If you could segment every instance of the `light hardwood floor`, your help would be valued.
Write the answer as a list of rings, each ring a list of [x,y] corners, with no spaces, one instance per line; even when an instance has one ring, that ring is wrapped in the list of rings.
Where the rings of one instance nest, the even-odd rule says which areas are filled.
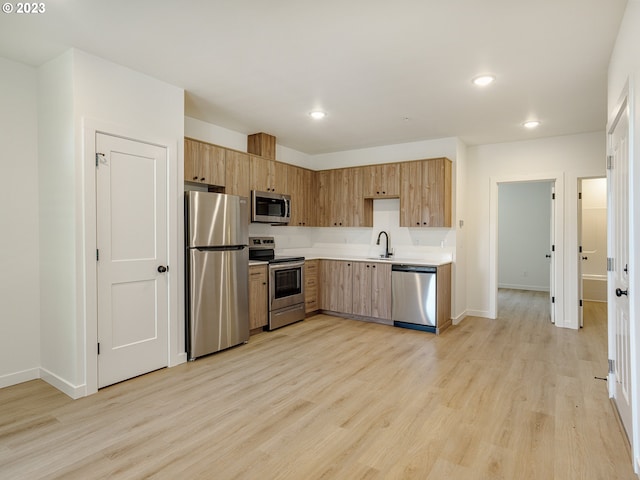
[[[607,376],[605,318],[588,318],[582,331],[558,329],[548,323],[545,294],[501,290],[499,319],[468,318],[438,337],[431,334],[321,315],[273,332],[260,333],[245,345],[170,369],[161,370],[102,390],[97,395],[74,401],[38,380],[0,390],[0,479],[62,478],[66,479],[131,478],[186,479],[545,479],[635,479],[628,453],[607,396],[606,382],[593,378]]]

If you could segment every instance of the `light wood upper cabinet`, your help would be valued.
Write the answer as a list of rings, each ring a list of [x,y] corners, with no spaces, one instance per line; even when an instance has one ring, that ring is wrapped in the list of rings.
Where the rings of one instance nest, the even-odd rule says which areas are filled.
[[[311,226],[315,225],[315,216],[317,197],[317,192],[314,191],[315,181],[314,182],[315,172],[302,168],[294,166],[289,166],[287,176],[289,194],[291,197],[291,220],[289,225],[294,226]]]
[[[249,267],[249,321],[251,330],[266,326],[268,322],[268,314],[267,265],[255,265]]]
[[[251,190],[270,192],[274,192],[282,194],[289,194],[288,181],[287,177],[288,169],[288,165],[283,163],[252,155],[250,155],[250,164]]]
[[[363,194],[364,198],[395,198],[400,196],[400,163],[373,165],[361,167],[363,176]]]
[[[319,212],[318,225],[323,226],[350,226],[361,227],[373,225],[373,206],[371,201],[365,201],[363,194],[363,172],[361,168],[346,168],[318,172],[318,182]]]
[[[250,164],[249,155],[244,153],[231,150],[227,150],[226,155],[226,184],[225,193],[243,196],[250,198]]]
[[[221,186],[225,186],[225,157],[226,149],[213,145],[185,138],[184,155],[184,180],[188,182],[198,183]]]
[[[405,162],[400,165],[401,192],[400,199],[400,226],[409,227],[452,227],[452,166],[451,161],[445,158],[438,158],[421,161]]]

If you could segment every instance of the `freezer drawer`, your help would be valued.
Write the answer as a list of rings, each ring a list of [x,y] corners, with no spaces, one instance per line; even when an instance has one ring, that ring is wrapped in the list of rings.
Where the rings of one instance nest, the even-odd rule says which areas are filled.
[[[189,360],[248,341],[249,337],[248,286],[248,249],[244,246],[237,250],[188,249],[187,336],[187,350]]]
[[[437,323],[436,308],[436,268],[428,267],[401,265],[393,265],[392,270],[392,318],[394,325],[403,327],[414,328],[435,332]]]

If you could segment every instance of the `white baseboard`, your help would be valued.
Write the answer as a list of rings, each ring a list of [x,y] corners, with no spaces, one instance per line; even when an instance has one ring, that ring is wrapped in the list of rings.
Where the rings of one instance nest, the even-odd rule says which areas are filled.
[[[467,310],[466,315],[468,316],[472,316],[491,319],[494,317],[491,317],[489,312],[487,311],[473,310]]]
[[[541,286],[530,285],[512,284],[507,284],[499,283],[497,288],[511,289],[522,290],[537,291],[548,292],[550,291],[549,287]]]
[[[465,317],[469,315],[467,311],[466,310],[457,316],[452,318],[452,324],[454,325],[458,325]]]
[[[33,368],[26,370],[22,371],[8,374],[0,376],[0,388],[6,387],[33,380],[40,378],[40,368]]]
[[[40,378],[67,395],[73,399],[77,399],[82,397],[87,396],[87,389],[86,385],[75,386],[65,380],[43,368],[40,368]]]
[[[187,354],[188,353],[184,352],[178,354],[170,360],[168,367],[173,367],[187,362]]]

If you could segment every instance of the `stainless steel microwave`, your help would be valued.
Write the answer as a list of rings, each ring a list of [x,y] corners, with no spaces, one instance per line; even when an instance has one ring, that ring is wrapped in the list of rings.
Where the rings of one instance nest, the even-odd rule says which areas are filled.
[[[272,192],[251,191],[251,202],[252,222],[260,223],[281,224],[289,224],[291,215],[291,196],[284,194],[280,194]]]

